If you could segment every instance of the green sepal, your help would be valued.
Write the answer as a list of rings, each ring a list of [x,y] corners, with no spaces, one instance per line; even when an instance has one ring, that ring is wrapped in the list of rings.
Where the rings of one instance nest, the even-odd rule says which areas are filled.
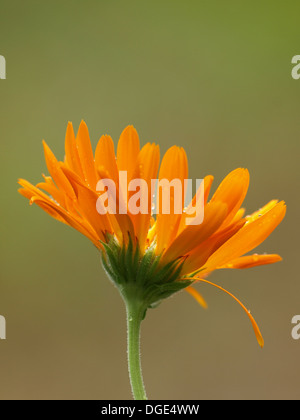
[[[185,278],[181,280],[181,273],[184,262],[182,258],[177,259],[166,264],[161,264],[161,255],[156,255],[154,247],[149,247],[142,255],[137,242],[134,243],[130,235],[127,246],[119,244],[113,235],[107,235],[106,242],[102,242],[103,247],[101,255],[104,269],[111,281],[116,285],[125,301],[134,300],[140,303],[144,310],[146,315],[147,309],[156,307],[160,302],[192,284],[194,280],[190,280]]]

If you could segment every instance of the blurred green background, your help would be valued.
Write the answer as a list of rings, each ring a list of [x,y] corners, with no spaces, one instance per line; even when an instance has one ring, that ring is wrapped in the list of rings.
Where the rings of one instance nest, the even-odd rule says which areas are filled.
[[[1,254],[0,312],[7,320],[7,341],[0,341],[0,399],[131,399],[127,368],[125,311],[121,299],[104,275],[98,253],[85,237],[52,219],[36,206],[30,207],[25,199],[17,194],[17,178],[23,177],[37,184],[46,170],[41,142],[44,137],[59,159],[63,159],[65,130],[68,120],[72,121],[76,129],[83,118],[88,125],[94,148],[101,134],[108,133],[117,141],[122,129],[130,123],[138,129],[142,145],[151,140],[159,143],[163,152],[174,143],[185,147],[189,158],[190,178],[200,178],[208,174],[215,175],[214,189],[226,174],[237,167],[247,167],[251,175],[251,184],[245,204],[249,214],[273,198],[284,199],[289,207],[286,219],[257,251],[282,254],[284,261],[275,265],[240,271],[218,271],[209,278],[238,296],[252,312],[260,326],[266,342],[264,351],[259,348],[247,317],[237,304],[226,295],[206,285],[198,287],[210,305],[205,312],[185,291],[166,301],[157,309],[149,312],[142,329],[142,358],[144,377],[149,397],[153,399],[298,399],[300,395],[300,342],[291,339],[292,317],[300,314],[299,247],[299,139],[300,81],[291,79],[292,57],[300,53],[299,19],[300,5],[294,1],[130,1],[6,1],[0,0],[0,52],[7,60],[7,80],[0,80],[1,202]]]

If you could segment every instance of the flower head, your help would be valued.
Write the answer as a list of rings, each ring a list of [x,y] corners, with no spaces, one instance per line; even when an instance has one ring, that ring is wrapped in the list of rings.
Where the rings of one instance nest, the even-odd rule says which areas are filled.
[[[183,184],[188,177],[188,166],[186,154],[183,148],[173,146],[166,152],[159,167],[160,154],[158,145],[148,143],[141,149],[137,132],[131,125],[122,132],[115,154],[113,139],[106,135],[101,137],[93,154],[87,126],[82,121],[76,137],[71,123],[68,124],[65,141],[65,158],[63,162],[57,160],[47,144],[43,142],[47,167],[51,176],[44,176],[44,181],[34,186],[24,179],[18,180],[21,186],[20,193],[56,219],[76,229],[89,238],[101,252],[103,265],[109,277],[119,289],[125,300],[133,298],[142,302],[144,312],[165,298],[182,289],[186,289],[202,306],[207,307],[204,299],[192,285],[197,282],[204,282],[215,286],[229,294],[226,290],[205,279],[212,271],[222,268],[242,269],[281,261],[280,255],[245,255],[262,243],[284,218],[286,207],[284,203],[273,200],[257,212],[247,217],[242,206],[249,184],[249,170],[239,168],[227,175],[210,199],[208,199],[213,180],[213,176],[206,176],[200,187],[203,196],[204,218],[201,224],[191,225],[187,223],[188,212],[178,213],[172,207],[167,214],[160,212],[154,218],[153,211],[154,201],[150,187],[153,180],[178,180]],[[115,194],[106,195],[107,205],[115,208],[114,212],[102,211],[96,206],[102,193],[98,188],[100,180],[111,180],[115,186]],[[139,199],[146,198],[146,210],[140,212],[132,211],[129,204],[137,201],[136,192],[129,188],[131,181],[138,179],[143,180],[138,189]],[[250,312],[233,296],[249,317],[260,345],[264,346],[262,336]],[[120,181],[120,173],[126,173],[126,182]],[[179,198],[183,205],[185,198],[183,188]],[[193,208],[197,198],[196,194],[189,207]],[[172,202],[175,198],[173,190],[169,195]],[[103,210],[104,202],[99,204]]]

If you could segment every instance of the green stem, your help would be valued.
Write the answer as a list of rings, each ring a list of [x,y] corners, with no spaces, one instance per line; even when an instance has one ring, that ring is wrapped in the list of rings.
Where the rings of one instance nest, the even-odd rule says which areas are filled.
[[[141,323],[143,319],[144,313],[144,308],[137,303],[127,301],[126,304],[127,313],[128,355],[128,366],[131,385],[133,396],[135,400],[147,400],[147,398],[144,386],[142,375],[140,355],[140,335]]]

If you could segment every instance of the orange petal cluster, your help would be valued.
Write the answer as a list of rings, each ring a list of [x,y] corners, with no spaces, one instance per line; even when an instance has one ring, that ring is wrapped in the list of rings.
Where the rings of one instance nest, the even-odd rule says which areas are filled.
[[[188,162],[184,149],[176,146],[171,147],[165,154],[159,168],[160,154],[159,147],[153,143],[148,143],[141,148],[138,134],[133,126],[129,126],[121,133],[116,153],[112,138],[107,135],[101,137],[93,154],[87,125],[82,121],[76,136],[71,123],[68,124],[65,140],[65,161],[58,161],[47,144],[43,142],[46,163],[50,176],[44,176],[44,181],[35,186],[23,179],[19,180],[21,194],[56,219],[76,229],[91,240],[100,250],[102,241],[106,241],[106,233],[113,234],[121,244],[126,243],[129,234],[134,243],[141,248],[141,252],[151,246],[155,248],[157,255],[161,255],[161,263],[166,263],[178,259],[184,259],[182,275],[196,280],[209,282],[202,278],[218,268],[247,268],[276,262],[282,260],[277,254],[245,255],[262,243],[284,218],[286,210],[285,203],[274,200],[252,215],[244,217],[244,210],[241,206],[247,193],[249,182],[249,173],[247,169],[238,168],[225,177],[210,199],[208,199],[213,180],[211,175],[204,178],[204,221],[200,226],[186,225],[186,213],[178,214],[158,214],[155,219],[151,213],[153,202],[151,194],[151,179],[167,180],[180,179],[183,183],[188,177]],[[119,185],[119,171],[126,171],[128,175],[128,183],[133,179],[139,178],[145,180],[148,186],[148,214],[118,214],[99,214],[95,206],[99,195],[96,187],[99,180],[108,178],[114,181],[118,192],[117,196],[130,198],[130,194],[124,185]],[[197,290],[190,287],[186,290],[200,302],[205,308],[206,304]],[[116,198],[118,210],[122,203]],[[182,192],[182,204],[185,198]],[[195,202],[194,198],[190,206]],[[251,315],[252,325],[254,321]]]

